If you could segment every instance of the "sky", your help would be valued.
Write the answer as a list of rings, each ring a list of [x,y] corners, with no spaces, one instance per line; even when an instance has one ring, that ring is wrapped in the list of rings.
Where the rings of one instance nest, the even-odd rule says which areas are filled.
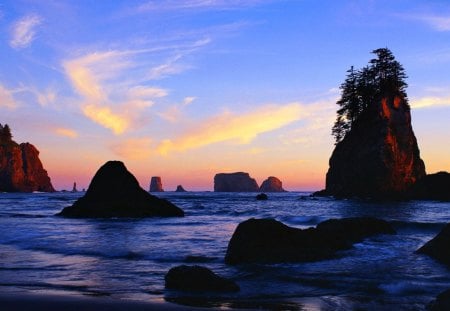
[[[428,174],[450,169],[450,1],[389,0],[363,1],[350,0],[332,1],[300,0],[248,0],[86,1],[36,1],[0,1],[0,123],[9,124],[16,142],[32,142],[40,151],[40,157],[56,189],[71,189],[73,182],[85,189],[98,168],[108,160],[121,160],[138,179],[142,187],[148,189],[151,176],[161,176],[164,190],[174,190],[179,183],[187,190],[212,190],[214,174],[224,172],[247,171],[259,184],[270,175],[282,180],[285,189],[310,191],[324,188],[328,161],[334,146],[331,129],[335,118],[339,88],[350,66],[361,69],[373,56],[371,50],[388,47],[405,69],[409,86],[407,92],[412,110],[412,124]]]

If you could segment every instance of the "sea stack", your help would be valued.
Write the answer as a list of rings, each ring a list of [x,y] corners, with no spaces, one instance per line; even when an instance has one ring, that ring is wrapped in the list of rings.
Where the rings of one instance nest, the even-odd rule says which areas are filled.
[[[128,171],[123,163],[119,161],[109,161],[98,170],[93,178],[85,195],[79,199],[71,206],[65,208],[57,215],[66,217],[79,218],[100,218],[123,217],[141,218],[142,217],[163,217],[184,216],[184,212],[179,208],[167,200],[158,198],[150,194],[139,186],[137,179]]]
[[[76,182],[74,182],[73,187],[71,192],[76,193],[74,192],[78,192]]]
[[[281,179],[280,181],[277,177],[269,176],[261,185],[259,191],[262,192],[285,192],[284,188],[283,190]]]
[[[35,191],[48,192],[53,192],[55,191],[51,183],[51,181],[39,158],[39,152],[36,147],[29,143],[21,143],[20,145],[12,139],[11,131],[8,125],[2,126],[0,123],[0,192],[31,192]]]
[[[258,192],[259,190],[258,184],[256,183],[255,179],[251,178],[248,173],[240,172],[234,173],[220,173],[215,175],[214,180],[214,191],[217,192]]]
[[[157,176],[153,176],[151,179],[149,191],[152,192],[164,192],[162,185],[161,177]]]
[[[182,185],[178,185],[175,191],[176,192],[186,192],[186,191],[183,187]]]

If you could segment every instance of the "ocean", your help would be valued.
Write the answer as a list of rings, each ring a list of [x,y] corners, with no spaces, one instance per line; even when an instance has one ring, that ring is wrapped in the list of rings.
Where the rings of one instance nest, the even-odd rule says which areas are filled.
[[[413,253],[421,246],[436,235],[450,220],[450,202],[418,201],[384,203],[358,200],[337,200],[330,198],[311,198],[307,192],[292,192],[269,194],[268,201],[256,201],[255,193],[169,192],[155,194],[171,201],[185,211],[186,216],[182,218],[111,219],[65,219],[54,215],[79,198],[83,193],[0,193],[0,291],[4,293],[25,293],[100,296],[109,296],[113,298],[148,301],[166,301],[184,305],[226,309],[237,308],[288,310],[421,310],[443,290],[450,288],[450,270],[427,256]],[[290,226],[301,228],[311,227],[328,218],[371,216],[389,221],[397,231],[397,235],[379,235],[355,244],[353,248],[338,253],[337,258],[311,263],[225,265],[224,258],[228,243],[237,225],[248,218],[274,218]],[[242,289],[237,293],[186,294],[164,290],[164,277],[170,268],[182,264],[198,264],[209,268],[219,275],[233,279]]]

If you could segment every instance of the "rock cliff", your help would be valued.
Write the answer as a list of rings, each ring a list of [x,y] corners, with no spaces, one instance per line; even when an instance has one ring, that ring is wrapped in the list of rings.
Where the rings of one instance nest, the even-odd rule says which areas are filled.
[[[259,191],[258,185],[254,179],[250,177],[249,173],[239,172],[234,173],[220,173],[215,175],[214,180],[214,192],[255,192]]]
[[[152,192],[164,192],[162,185],[161,177],[155,176],[151,178],[150,186],[149,191]]]
[[[23,143],[19,145],[11,139],[11,136],[7,137],[0,135],[0,192],[31,192],[35,191],[50,192],[55,191],[51,183],[51,181],[39,158],[39,151],[31,143]],[[2,132],[4,128],[0,124],[0,132]]]
[[[420,155],[416,139],[411,124],[410,108],[401,94],[386,93],[368,107],[353,126],[350,132],[336,145],[329,162],[329,169],[326,176],[326,185],[325,194],[341,197],[349,197],[353,196],[383,198],[402,197],[405,193],[414,183],[425,175],[425,167]]]
[[[261,185],[259,191],[264,192],[285,192],[285,191],[282,186],[282,182],[277,178],[272,176],[269,176]]]

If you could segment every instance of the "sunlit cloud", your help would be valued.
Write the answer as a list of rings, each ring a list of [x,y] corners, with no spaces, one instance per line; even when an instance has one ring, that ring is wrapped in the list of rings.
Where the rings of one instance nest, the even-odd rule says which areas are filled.
[[[44,107],[48,106],[56,102],[57,94],[55,90],[51,89],[47,89],[46,91],[42,92],[36,91],[36,90],[33,92],[35,95],[39,104]]]
[[[141,86],[136,86],[131,88],[128,92],[128,96],[132,98],[157,98],[164,97],[168,95],[168,91],[165,89],[155,87]]]
[[[25,48],[31,44],[35,37],[36,33],[36,27],[42,23],[42,18],[36,14],[32,14],[24,17],[15,22],[12,27],[12,31],[10,43],[10,46],[17,49]]]
[[[173,105],[169,106],[168,108],[163,111],[158,113],[159,116],[163,119],[170,122],[175,123],[179,121],[183,114],[183,109],[187,106],[191,104],[196,98],[197,97],[185,97],[182,103],[181,104]]]
[[[151,145],[152,141],[150,138],[130,138],[117,143],[112,144],[110,147],[113,153],[125,159],[132,160],[141,160],[146,159],[150,157],[152,153]]]
[[[9,90],[2,85],[0,83],[0,108],[4,107],[9,109],[13,109],[17,108],[18,105],[16,101],[14,100],[13,93],[11,90]]]
[[[109,107],[90,104],[88,104],[82,107],[83,113],[90,119],[106,128],[111,130],[117,135],[124,133],[130,125],[130,120],[125,116],[113,112]]]
[[[78,137],[78,133],[75,130],[67,128],[56,128],[55,131],[56,134],[63,137],[66,137],[74,139]]]
[[[178,74],[188,69],[188,67],[184,65],[182,65],[176,62],[182,57],[178,55],[172,58],[171,58],[165,63],[154,67],[150,70],[148,78],[150,80],[155,80],[162,79],[166,77],[171,75]]]
[[[429,97],[423,97],[410,100],[410,104],[412,108],[417,109],[428,108],[439,107],[443,107],[450,106],[450,96],[444,97],[431,96]]]
[[[193,96],[189,97],[185,97],[183,101],[183,105],[186,105],[184,106],[191,104],[196,98],[197,97],[192,97]]]
[[[211,144],[227,141],[233,141],[242,144],[250,143],[254,138],[263,133],[272,131],[287,125],[302,118],[304,111],[303,106],[297,103],[294,103],[282,106],[267,106],[260,108],[255,111],[240,115],[234,115],[230,113],[225,113],[221,115],[210,118],[198,126],[188,131],[181,136],[172,140],[165,140],[157,148],[160,154],[165,155],[172,151],[182,151],[199,148]]]

